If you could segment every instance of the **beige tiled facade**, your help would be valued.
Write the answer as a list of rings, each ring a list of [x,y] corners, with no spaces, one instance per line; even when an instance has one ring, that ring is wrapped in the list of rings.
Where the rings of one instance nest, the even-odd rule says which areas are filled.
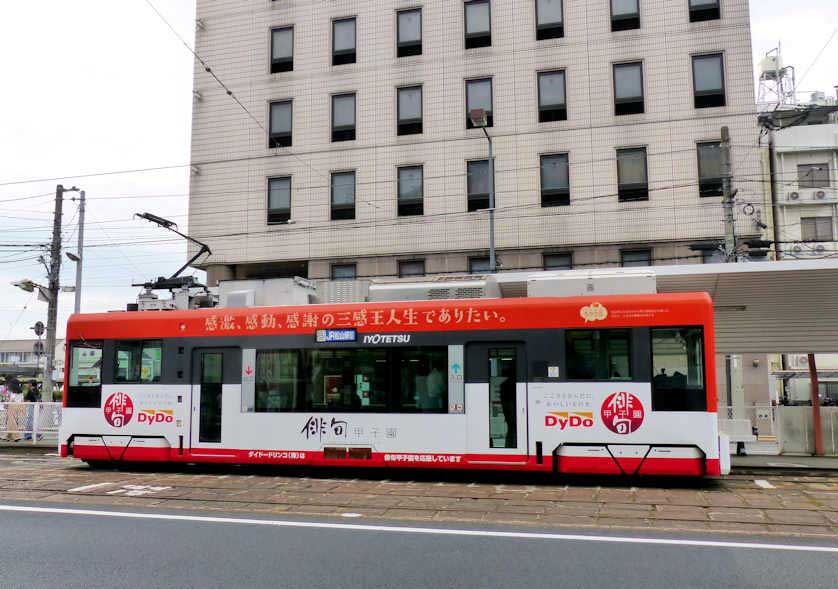
[[[271,100],[293,99],[293,146],[269,150],[266,134],[216,83],[201,65],[196,66],[190,207],[190,234],[209,243],[214,255],[203,263],[211,282],[219,278],[308,273],[309,278],[328,278],[331,263],[356,262],[358,276],[395,275],[399,259],[424,259],[426,273],[467,271],[469,257],[488,254],[488,213],[467,211],[466,166],[469,159],[486,159],[487,143],[480,130],[466,128],[465,79],[492,77],[497,204],[497,249],[502,269],[541,268],[543,252],[572,252],[575,266],[619,264],[621,249],[651,248],[655,263],[701,262],[688,244],[719,240],[724,234],[721,198],[699,198],[696,142],[719,139],[722,125],[730,127],[734,181],[739,202],[761,203],[762,189],[758,181],[736,183],[736,179],[760,179],[747,0],[721,0],[721,19],[690,24],[687,0],[640,0],[641,29],[611,33],[609,0],[564,0],[564,38],[536,41],[534,0],[491,0],[492,46],[465,50],[462,0],[198,0],[197,51],[265,129]],[[692,55],[723,53],[727,107],[696,109],[693,104]],[[648,154],[649,201],[619,203],[615,148],[645,146]],[[643,61],[645,114],[615,116],[612,66],[625,61]],[[571,205],[559,207],[540,207],[539,155],[569,153]],[[558,69],[566,71],[567,121],[538,123],[537,72]],[[424,216],[397,216],[397,166],[424,165]],[[403,136],[396,135],[396,89],[403,85],[423,86],[423,134]],[[356,171],[356,220],[330,221],[330,173],[347,170]],[[330,142],[331,94],[356,92],[357,140],[337,143]],[[423,55],[396,57],[396,10],[422,7]],[[349,16],[357,17],[357,63],[331,66],[331,20]],[[267,225],[267,178],[278,176],[292,177],[292,225]],[[270,29],[290,25],[294,26],[294,70],[270,74]],[[737,232],[754,234],[754,221],[737,206]]]

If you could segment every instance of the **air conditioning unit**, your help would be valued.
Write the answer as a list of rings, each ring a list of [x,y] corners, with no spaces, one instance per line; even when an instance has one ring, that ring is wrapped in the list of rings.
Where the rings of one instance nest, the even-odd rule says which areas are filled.
[[[822,190],[817,190],[813,195],[815,200],[822,200],[826,198],[826,192]]]
[[[793,191],[795,192],[790,192],[788,195],[788,199],[794,201],[799,200],[800,195],[799,192]]]
[[[368,299],[372,302],[459,299],[478,298],[501,298],[500,288],[493,275],[470,275],[468,276],[445,276],[410,279],[392,280],[377,280],[370,285]]]

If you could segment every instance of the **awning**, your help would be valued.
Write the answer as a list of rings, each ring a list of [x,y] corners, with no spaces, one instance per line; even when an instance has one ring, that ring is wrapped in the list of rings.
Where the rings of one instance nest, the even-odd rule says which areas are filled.
[[[655,272],[659,293],[707,291],[713,299],[715,308],[717,352],[730,354],[755,353],[838,353],[838,259],[819,259],[770,262],[660,266],[646,269]],[[504,296],[525,296],[527,279],[533,273],[511,272],[495,276]],[[585,275],[586,270],[565,271]]]

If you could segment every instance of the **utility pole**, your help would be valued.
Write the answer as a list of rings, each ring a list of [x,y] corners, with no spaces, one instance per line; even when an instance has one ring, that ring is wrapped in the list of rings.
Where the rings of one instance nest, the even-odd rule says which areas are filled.
[[[775,251],[775,261],[782,260],[782,252],[780,228],[779,209],[776,176],[776,155],[775,132],[774,127],[768,127],[769,164],[770,187],[772,211],[774,247]],[[784,361],[786,356],[783,356]]]
[[[493,142],[484,126],[483,131],[489,143],[488,155],[489,155],[489,216],[489,272],[493,274],[497,272],[496,254],[495,247],[495,172],[493,148]]]
[[[56,343],[57,315],[57,306],[60,287],[59,279],[61,256],[61,238],[64,186],[59,184],[56,189],[54,212],[53,234],[50,255],[48,283],[48,302],[46,354],[46,364],[44,374],[43,401],[52,402],[54,358]]]
[[[725,251],[728,262],[737,262],[737,257],[735,231],[734,208],[734,192],[732,188],[732,171],[730,149],[730,136],[728,126],[721,127],[721,163],[722,169],[723,191],[724,220],[725,226]]]
[[[82,282],[83,256],[84,232],[85,208],[85,192],[83,189],[80,193],[79,214],[78,237],[75,283],[75,291],[74,314],[80,313],[81,294]]]

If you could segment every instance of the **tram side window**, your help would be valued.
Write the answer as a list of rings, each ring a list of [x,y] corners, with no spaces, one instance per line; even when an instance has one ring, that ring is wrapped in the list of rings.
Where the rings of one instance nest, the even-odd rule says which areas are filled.
[[[66,407],[101,407],[101,378],[102,356],[102,341],[89,342],[73,342],[70,346],[70,357],[69,376],[66,391]]]
[[[704,358],[703,331],[701,327],[651,328],[652,355],[653,359],[652,400],[652,409],[658,411],[707,411]]]
[[[160,381],[162,365],[162,343],[158,340],[151,341],[116,341],[116,358],[114,376],[114,383],[156,383]]]
[[[256,361],[255,412],[303,411],[354,412],[445,413],[448,409],[448,348],[443,346],[408,348],[367,348],[276,350],[258,351]]]
[[[586,380],[597,381],[620,380],[631,380],[632,376],[631,372],[630,349],[631,332],[627,329],[605,329],[601,330],[566,330],[567,380]]]

